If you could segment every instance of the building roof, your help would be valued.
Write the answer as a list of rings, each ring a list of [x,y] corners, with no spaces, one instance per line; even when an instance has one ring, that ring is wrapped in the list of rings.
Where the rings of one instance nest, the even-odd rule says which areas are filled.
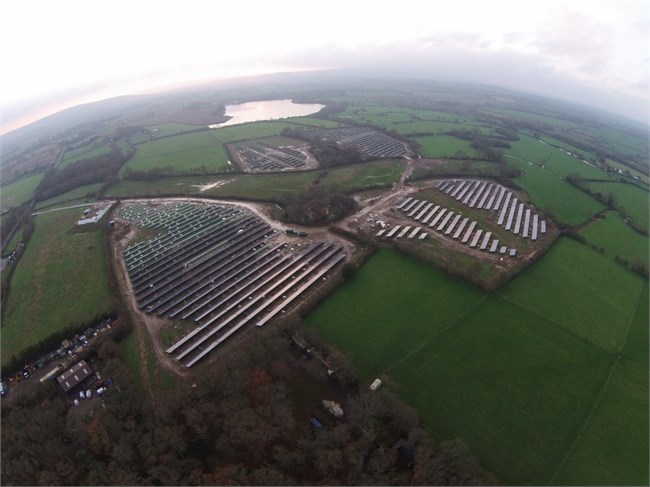
[[[82,360],[76,364],[59,376],[57,380],[59,384],[66,393],[83,381],[88,377],[94,373],[85,360]]]

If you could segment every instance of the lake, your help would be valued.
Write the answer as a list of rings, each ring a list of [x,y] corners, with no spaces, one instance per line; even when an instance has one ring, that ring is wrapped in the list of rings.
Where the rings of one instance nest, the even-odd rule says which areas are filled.
[[[325,105],[317,104],[304,104],[294,103],[289,99],[281,100],[258,101],[234,105],[227,105],[225,111],[225,115],[233,117],[226,122],[219,124],[210,125],[210,128],[216,128],[250,122],[279,119],[283,118],[309,115],[317,112],[322,109]]]

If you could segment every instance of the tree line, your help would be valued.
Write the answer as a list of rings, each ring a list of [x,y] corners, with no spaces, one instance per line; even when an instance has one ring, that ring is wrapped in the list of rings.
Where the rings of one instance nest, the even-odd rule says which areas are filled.
[[[118,172],[135,151],[131,149],[124,153],[114,143],[109,153],[99,155],[79,160],[59,170],[52,169],[47,172],[35,191],[35,199],[40,202],[82,186],[95,183],[116,181]]]

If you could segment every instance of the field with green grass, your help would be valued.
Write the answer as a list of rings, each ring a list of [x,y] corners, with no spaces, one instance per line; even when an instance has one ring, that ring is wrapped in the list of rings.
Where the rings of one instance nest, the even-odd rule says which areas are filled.
[[[255,122],[223,127],[209,131],[208,134],[218,141],[224,144],[228,143],[254,139],[276,135],[280,135],[283,129],[289,127],[296,128],[295,124],[277,121],[265,121],[261,122]]]
[[[108,153],[112,150],[110,144],[106,143],[97,146],[93,142],[92,144],[86,145],[66,153],[58,167],[63,168],[71,164],[80,160]]]
[[[315,127],[330,128],[340,127],[338,126],[342,125],[337,122],[329,120],[310,117],[291,117],[286,119],[282,119],[294,124],[311,126]]]
[[[404,169],[403,161],[383,160],[332,169],[302,172],[249,175],[225,176],[221,178],[212,176],[169,178],[152,181],[143,181],[121,180],[106,192],[105,197],[125,197],[148,196],[183,195],[230,198],[250,198],[256,200],[270,200],[287,192],[298,192],[315,183],[325,186],[335,184],[342,191],[358,191],[378,185],[388,185],[398,180]],[[220,186],[200,192],[200,186],[216,182],[221,182]]]
[[[613,484],[622,485],[647,483],[647,414],[648,378],[637,371],[639,361],[647,361],[648,305],[639,295],[648,292],[648,283],[587,248],[563,239],[544,259],[500,294],[487,295],[390,250],[378,250],[347,283],[306,317],[307,325],[316,329],[322,337],[350,355],[360,374],[361,384],[368,384],[376,377],[383,378],[388,386],[416,408],[433,437],[440,440],[462,437],[485,468],[491,470],[502,484]],[[558,326],[556,307],[586,323],[598,320],[597,312],[624,319],[625,330],[616,350],[624,349],[623,359],[586,339],[564,317]],[[596,311],[585,315],[580,296],[584,286]],[[530,300],[513,300],[519,287],[525,287]],[[562,297],[571,294],[579,310],[570,309],[570,300]],[[585,258],[594,270],[575,273],[575,268],[585,269]],[[615,309],[619,299],[629,312]],[[546,292],[534,294],[533,286],[542,287]],[[610,285],[614,280],[622,289],[612,290]],[[597,329],[602,336],[609,336],[608,330]],[[607,454],[622,444],[622,451]],[[555,286],[551,295],[549,282]]]
[[[39,173],[21,179],[6,185],[0,186],[0,207],[3,211],[7,208],[17,206],[31,199],[37,186],[44,177],[44,173]]]
[[[38,209],[46,207],[53,206],[63,203],[78,203],[91,201],[95,200],[95,196],[89,197],[87,195],[92,193],[96,193],[103,185],[103,183],[97,183],[95,184],[87,185],[79,187],[67,192],[52,198],[38,202],[35,208]]]
[[[446,135],[438,135],[432,136],[414,137],[415,142],[421,146],[420,151],[423,157],[436,158],[461,157],[462,152],[462,157],[479,158],[478,152],[471,146],[469,141]]]
[[[650,243],[648,237],[642,235],[635,231],[628,225],[624,221],[620,215],[616,212],[610,212],[604,219],[596,222],[580,232],[582,236],[586,238],[589,245],[593,245],[599,249],[603,249],[604,254],[612,258],[616,256],[631,263],[638,259],[647,266],[649,265]]]
[[[588,182],[587,185],[593,192],[602,194],[606,196],[610,194],[614,195],[615,201],[614,206],[617,208],[623,208],[634,223],[646,231],[649,231],[650,207],[650,203],[649,192],[633,184],[600,182]]]
[[[520,168],[525,175],[515,178],[513,181],[527,192],[533,204],[544,211],[552,212],[556,219],[572,226],[578,225],[587,221],[595,214],[605,209],[604,205],[549,171],[531,162],[527,162],[514,158],[507,158],[508,162]]]
[[[181,174],[188,171],[195,171],[204,168],[208,171],[215,172],[222,172],[228,169],[228,156],[225,148],[207,133],[201,132],[168,137],[138,145],[136,153],[119,172],[122,177],[128,169],[146,171],[156,168],[164,169],[170,167],[176,172]]]
[[[342,350],[354,354],[354,362],[361,376],[367,380],[384,372],[415,351],[461,317],[466,311],[481,300],[485,293],[461,283],[436,270],[427,267],[415,260],[390,250],[378,250],[354,276],[330,298],[307,317],[307,322],[318,329],[321,336]]]
[[[644,279],[584,245],[562,237],[539,263],[508,285],[500,294],[508,300],[544,317],[580,337],[612,353],[617,353],[622,350],[636,310],[640,293],[643,287]]]
[[[197,129],[206,129],[206,127],[201,126],[178,123],[169,123],[165,124],[157,125],[147,127],[151,135],[152,140],[172,135],[179,134],[187,132],[197,131]]]
[[[2,362],[7,363],[12,355],[60,330],[86,323],[99,316],[113,311],[113,302],[107,280],[106,262],[103,250],[102,231],[74,234],[67,232],[75,224],[80,214],[79,208],[43,214],[35,218],[35,231],[17,266],[11,282],[11,288],[2,323]]]

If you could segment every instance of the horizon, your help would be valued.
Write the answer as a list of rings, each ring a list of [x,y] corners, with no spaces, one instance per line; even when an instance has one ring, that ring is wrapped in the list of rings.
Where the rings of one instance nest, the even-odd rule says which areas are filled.
[[[2,112],[0,133],[4,135],[66,108],[125,95],[164,90],[204,82],[273,73],[324,69],[365,69],[390,76],[397,72],[413,78],[484,84],[562,100],[569,100],[649,124],[650,11],[648,2],[529,2],[525,3],[502,1],[485,5],[475,2],[462,2],[442,8],[437,4],[422,5],[408,0],[397,10],[364,1],[350,5],[338,0],[318,14],[318,25],[311,14],[303,12],[295,1],[287,0],[271,6],[254,1],[218,6],[196,0],[183,9],[148,1],[129,6],[129,16],[124,16],[119,1],[109,10],[74,0],[63,7],[37,1],[41,16],[33,19],[34,6],[17,3],[5,6],[5,18],[34,20],[26,33],[22,22],[10,22],[0,35],[4,46],[23,38],[20,48],[8,51],[3,62],[5,75],[0,82]],[[114,25],[120,26],[120,36],[114,36]],[[98,25],[94,20],[100,13],[104,21]],[[158,22],[148,22],[154,12]]]

